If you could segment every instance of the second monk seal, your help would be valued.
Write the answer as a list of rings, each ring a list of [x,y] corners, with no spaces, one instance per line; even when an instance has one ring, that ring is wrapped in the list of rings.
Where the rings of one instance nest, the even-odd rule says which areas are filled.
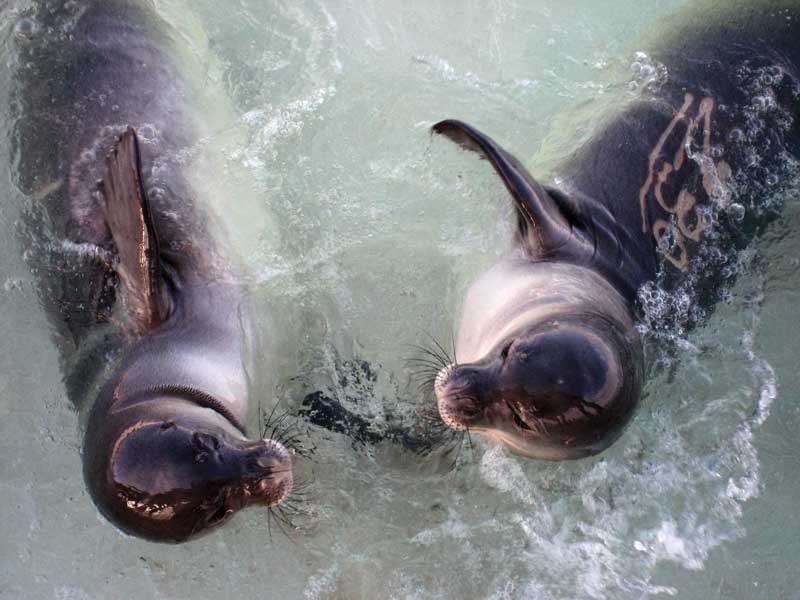
[[[795,1],[724,3],[681,20],[651,54],[667,73],[612,117],[602,129],[558,169],[557,185],[543,186],[515,158],[482,132],[458,120],[441,121],[432,130],[487,158],[514,199],[518,224],[512,251],[472,284],[466,297],[455,349],[457,362],[441,369],[434,385],[440,418],[452,428],[485,434],[523,456],[544,459],[574,459],[601,452],[620,435],[639,401],[643,376],[642,345],[637,325],[643,315],[640,292],[657,283],[668,291],[682,290],[700,310],[711,308],[735,272],[724,264],[736,249],[744,247],[778,212],[764,207],[763,197],[781,192],[781,178],[797,163],[800,145],[800,11]]]

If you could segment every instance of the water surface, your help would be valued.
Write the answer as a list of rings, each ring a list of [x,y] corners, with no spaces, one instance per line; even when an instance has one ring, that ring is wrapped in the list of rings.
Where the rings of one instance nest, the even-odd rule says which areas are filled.
[[[20,217],[35,200],[16,191],[7,142],[0,145],[4,199],[0,211],[0,450],[5,458],[0,465],[0,597],[5,598],[419,598],[798,598],[800,459],[795,433],[800,423],[800,375],[796,362],[800,209],[790,196],[783,218],[740,259],[738,284],[704,327],[671,341],[681,358],[670,363],[658,338],[649,348],[664,368],[654,369],[640,409],[623,438],[600,457],[569,463],[528,462],[474,438],[450,469],[441,453],[423,459],[390,443],[370,447],[312,426],[307,433],[317,452],[302,469],[315,480],[294,531],[284,536],[261,510],[247,510],[211,536],[178,547],[155,545],[122,535],[97,515],[81,480],[79,417],[67,401],[48,322],[38,305]],[[185,4],[159,0],[157,9],[183,36],[187,50],[202,66],[211,133],[198,144],[194,176],[215,190],[235,248],[248,262],[260,333],[271,342],[253,391],[263,410],[297,410],[305,394],[321,390],[381,427],[411,415],[418,400],[405,360],[430,335],[448,344],[466,285],[508,246],[510,223],[507,197],[486,164],[428,135],[428,127],[440,118],[462,117],[494,136],[538,173],[546,176],[609,107],[631,96],[648,75],[639,40],[681,4],[677,1],[449,2],[226,0],[224,10],[210,0]],[[3,4],[0,95],[12,89],[18,39],[13,30],[27,3]],[[13,125],[8,108],[1,108],[0,126],[7,141]]]

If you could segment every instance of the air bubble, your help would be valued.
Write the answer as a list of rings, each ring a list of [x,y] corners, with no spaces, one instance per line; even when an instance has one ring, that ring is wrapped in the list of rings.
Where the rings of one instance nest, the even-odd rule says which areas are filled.
[[[24,18],[17,22],[14,28],[14,34],[18,39],[27,41],[31,39],[39,33],[39,23],[30,19]]]
[[[735,221],[740,222],[744,219],[745,213],[745,208],[742,204],[738,203],[732,203],[728,209],[731,216]]]
[[[775,174],[770,174],[766,177],[766,181],[767,185],[773,186],[777,184],[779,180],[778,176]]]
[[[728,137],[729,141],[734,142],[738,142],[742,140],[744,136],[744,134],[742,130],[738,128],[734,128],[729,132]]]
[[[21,289],[21,281],[16,279],[7,278],[4,283],[4,291],[9,292],[15,290]]]

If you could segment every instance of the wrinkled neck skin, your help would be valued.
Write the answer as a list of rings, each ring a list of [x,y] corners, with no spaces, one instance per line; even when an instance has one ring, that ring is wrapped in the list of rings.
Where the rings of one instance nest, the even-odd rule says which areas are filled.
[[[193,389],[212,398],[219,403],[218,411],[224,414],[242,431],[247,420],[247,399],[248,385],[243,354],[245,350],[249,333],[245,328],[250,321],[249,309],[241,287],[228,283],[208,283],[200,285],[185,286],[173,302],[173,313],[168,320],[132,347],[121,365],[115,394],[120,400],[136,397],[156,386]]]
[[[618,322],[633,340],[639,340],[630,306],[608,281],[590,269],[566,263],[552,262],[532,262],[515,250],[481,275],[470,287],[465,300],[456,345],[456,358],[459,363],[478,362],[510,334],[529,323],[573,313],[596,313]]]

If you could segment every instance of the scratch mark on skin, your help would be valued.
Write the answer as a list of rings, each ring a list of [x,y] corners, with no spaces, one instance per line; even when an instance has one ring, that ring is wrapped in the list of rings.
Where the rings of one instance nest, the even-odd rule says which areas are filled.
[[[663,186],[669,183],[670,177],[684,166],[692,142],[702,121],[702,147],[701,156],[697,163],[701,169],[703,189],[710,199],[731,176],[730,166],[722,160],[715,164],[711,158],[711,119],[715,104],[713,98],[705,97],[700,101],[696,116],[687,120],[687,113],[694,103],[694,95],[686,93],[681,107],[662,134],[649,156],[647,179],[640,190],[639,198],[642,221],[642,231],[646,234],[648,229],[647,208],[647,197],[651,190],[659,206],[676,219],[677,229],[674,223],[660,218],[652,223],[652,233],[661,252],[677,269],[688,271],[689,260],[686,239],[699,242],[703,232],[712,226],[705,215],[696,212],[697,197],[685,188],[681,189],[673,203],[664,198]],[[671,162],[664,162],[656,175],[656,163],[661,156],[665,144],[679,122],[687,122],[687,130]],[[695,216],[696,223],[693,227],[688,220],[691,215]],[[666,242],[670,237],[674,242],[673,248]],[[675,246],[680,252],[675,255]]]
[[[651,152],[649,156],[648,171],[648,175],[645,183],[640,190],[640,206],[642,221],[642,232],[646,234],[647,230],[646,197],[653,182],[655,162],[661,154],[664,145],[674,129],[679,122],[683,121],[686,112],[694,101],[693,94],[686,93],[683,105],[660,137],[657,144]]]

